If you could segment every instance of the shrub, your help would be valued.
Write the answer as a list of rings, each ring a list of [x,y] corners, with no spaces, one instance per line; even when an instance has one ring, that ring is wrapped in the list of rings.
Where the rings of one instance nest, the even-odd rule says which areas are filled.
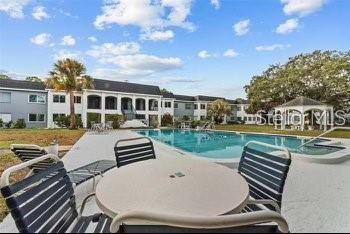
[[[123,121],[123,117],[122,115],[114,114],[108,114],[105,116],[106,122],[111,121],[112,121],[112,125],[113,129],[119,129],[121,124]]]
[[[181,126],[181,121],[179,120],[175,120],[174,123],[174,127],[176,128],[180,128]]]
[[[0,117],[0,128],[2,128],[4,123],[2,119]]]
[[[64,116],[66,115],[62,115],[58,117],[55,122],[56,125],[61,128],[69,128],[70,126],[70,115]],[[78,128],[82,128],[83,126],[82,120],[80,116],[78,115],[76,115],[76,123]]]
[[[91,128],[91,122],[100,123],[101,121],[101,114],[97,113],[87,113],[87,127],[90,128]]]
[[[182,118],[183,121],[190,121],[190,117],[186,115],[185,114]]]
[[[18,129],[22,129],[26,128],[26,124],[24,119],[18,119],[15,123],[13,127],[13,128]]]
[[[60,116],[59,116],[55,122],[58,127],[63,128],[68,128],[70,125],[70,121],[69,116],[62,115]]]
[[[168,127],[168,126],[172,126],[173,124],[173,116],[168,113],[167,113],[163,115],[161,119],[161,126]]]
[[[5,122],[5,127],[9,129],[10,128],[11,128],[13,123],[14,122],[10,121],[6,123]]]
[[[195,120],[191,122],[191,128],[195,128],[193,129],[197,128],[197,127],[202,125],[202,121],[198,120]]]

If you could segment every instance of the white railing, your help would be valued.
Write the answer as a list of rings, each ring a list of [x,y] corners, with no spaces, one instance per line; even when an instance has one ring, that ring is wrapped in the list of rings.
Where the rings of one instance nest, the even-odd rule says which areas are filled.
[[[350,130],[350,127],[334,127],[325,132],[313,138],[297,147],[297,149],[298,149],[314,141],[327,134],[336,130]]]

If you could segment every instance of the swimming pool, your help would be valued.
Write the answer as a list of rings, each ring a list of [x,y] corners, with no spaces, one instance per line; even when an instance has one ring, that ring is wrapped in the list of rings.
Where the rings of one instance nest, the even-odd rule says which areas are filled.
[[[255,134],[241,133],[231,132],[211,131],[179,130],[181,129],[157,129],[155,130],[140,130],[138,133],[182,150],[203,157],[213,159],[240,159],[245,144],[250,141],[257,141],[280,146],[284,146],[292,152],[300,154],[304,154],[316,156],[320,156],[336,152],[342,148],[320,146],[316,144],[326,141],[324,140],[318,140],[299,149],[296,148],[308,140],[307,138],[292,137],[275,135]],[[259,149],[262,150],[267,151],[270,149]]]

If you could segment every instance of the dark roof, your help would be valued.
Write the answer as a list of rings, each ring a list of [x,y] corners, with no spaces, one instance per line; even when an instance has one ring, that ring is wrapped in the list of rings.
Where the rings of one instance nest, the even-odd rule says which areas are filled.
[[[4,79],[6,80],[0,80],[0,89],[1,87],[6,88],[21,89],[40,90],[45,90],[45,84],[41,82],[35,82],[20,80],[8,79]]]
[[[208,96],[198,95],[200,96],[196,96],[196,100],[201,101],[214,101],[219,99],[223,100],[227,100],[225,98],[219,97]]]
[[[175,95],[172,93],[164,93],[163,96],[165,98],[175,98]]]
[[[314,106],[325,105],[324,103],[305,97],[299,97],[297,98],[292,100],[288,102],[281,105],[279,106],[281,107],[298,106]]]
[[[189,101],[195,101],[195,97],[191,96],[181,95],[174,95],[174,96],[176,100]]]
[[[132,93],[146,94],[155,95],[162,95],[158,86],[146,85],[133,83],[125,82],[114,81],[110,80],[94,79],[94,89],[96,90],[111,91],[121,92]]]
[[[239,98],[235,100],[235,104],[248,104],[248,100],[243,99]]]

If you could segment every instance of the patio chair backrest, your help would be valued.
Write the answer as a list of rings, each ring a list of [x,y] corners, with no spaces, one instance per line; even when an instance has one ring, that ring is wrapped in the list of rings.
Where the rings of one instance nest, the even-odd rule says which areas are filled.
[[[279,147],[279,153],[284,151],[287,157],[282,157],[263,152],[259,150],[251,148],[249,142],[244,148],[238,169],[239,173],[245,178],[249,185],[250,195],[253,198],[259,200],[264,199],[276,201],[281,208],[282,196],[291,161],[290,154],[288,150]],[[276,148],[276,146],[258,143],[256,142],[250,142],[267,147]],[[269,205],[265,205],[268,209],[275,210],[273,206]]]
[[[8,185],[1,188],[1,192],[4,198],[19,231],[20,232],[40,233],[51,232],[55,233],[60,232],[66,232],[78,215],[75,202],[74,191],[66,171],[62,162],[57,162],[45,170],[24,179],[14,184]]]
[[[119,167],[127,165],[131,163],[142,161],[144,160],[155,159],[156,157],[153,144],[151,140],[149,138],[145,137],[140,137],[142,138],[134,138],[130,139],[120,140],[116,143],[114,149],[117,163],[117,167]],[[139,142],[137,143],[124,145],[124,143],[131,143],[133,142]],[[138,143],[141,141],[145,141],[147,142]]]

